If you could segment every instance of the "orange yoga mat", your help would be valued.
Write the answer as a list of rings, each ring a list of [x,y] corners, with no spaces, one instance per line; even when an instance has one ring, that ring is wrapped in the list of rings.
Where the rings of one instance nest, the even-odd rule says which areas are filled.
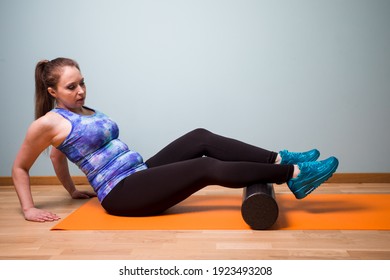
[[[55,230],[250,230],[249,226],[243,220],[240,212],[242,200],[241,196],[224,195],[226,196],[194,195],[171,209],[162,215],[150,217],[120,217],[107,214],[101,206],[96,198],[90,200],[51,229]],[[278,219],[271,229],[276,230],[381,230],[390,230],[390,194],[312,194],[302,200],[296,200],[292,194],[278,194],[276,198],[279,206],[279,215]]]

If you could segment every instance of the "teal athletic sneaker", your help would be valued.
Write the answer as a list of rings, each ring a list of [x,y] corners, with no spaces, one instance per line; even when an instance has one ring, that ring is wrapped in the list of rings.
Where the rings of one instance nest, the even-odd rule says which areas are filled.
[[[298,166],[300,170],[300,173],[297,178],[290,179],[287,183],[288,186],[293,193],[297,199],[301,199],[305,197],[330,178],[336,170],[339,164],[338,159],[334,157],[329,158],[321,161],[298,163]]]
[[[312,149],[312,150],[305,152],[290,152],[286,150],[280,151],[279,154],[280,155],[282,159],[281,164],[296,164],[306,162],[316,161],[319,157],[320,156],[320,152],[316,149]]]

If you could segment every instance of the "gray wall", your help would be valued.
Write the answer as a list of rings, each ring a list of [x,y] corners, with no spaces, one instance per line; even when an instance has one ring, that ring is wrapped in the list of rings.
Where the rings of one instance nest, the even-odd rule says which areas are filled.
[[[390,1],[368,0],[317,1],[313,0],[288,1],[212,0],[129,1],[125,0],[96,1],[74,0],[61,1],[43,0],[0,0],[0,94],[1,106],[0,117],[1,133],[0,176],[10,176],[13,159],[33,118],[34,67],[37,61],[62,56],[74,58],[79,62],[87,83],[88,93],[87,105],[105,112],[117,121],[121,128],[120,138],[147,159],[170,141],[196,127],[204,127],[216,132],[276,151],[282,149],[303,150],[315,147],[321,149],[323,157],[336,154],[340,160],[339,172],[390,172],[390,125]],[[48,156],[42,154],[31,171],[31,175],[54,175]],[[72,175],[82,174],[72,166]]]

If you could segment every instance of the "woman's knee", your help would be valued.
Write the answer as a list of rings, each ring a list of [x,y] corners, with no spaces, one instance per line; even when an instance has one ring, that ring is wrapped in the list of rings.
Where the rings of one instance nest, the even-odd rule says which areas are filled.
[[[200,166],[198,168],[203,171],[203,175],[208,178],[218,174],[219,170],[220,170],[221,162],[220,160],[210,157],[205,156],[205,157],[200,158],[199,161]]]
[[[192,137],[196,137],[198,139],[203,139],[213,134],[208,130],[204,128],[197,128],[193,130],[189,133]]]
[[[212,134],[209,130],[202,128],[198,128],[196,129],[195,129],[189,133],[192,141],[192,144],[197,146],[203,151],[204,151],[208,148],[210,143],[212,140],[213,132]]]

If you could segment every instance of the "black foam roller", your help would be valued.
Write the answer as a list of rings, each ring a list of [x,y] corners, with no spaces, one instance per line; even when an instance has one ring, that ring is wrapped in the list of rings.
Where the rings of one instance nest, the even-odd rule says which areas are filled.
[[[272,184],[264,184],[258,183],[245,187],[243,191],[243,200],[241,208],[241,213],[244,220],[252,229],[258,230],[267,229],[271,227],[276,221],[279,213],[279,209],[275,198],[275,194],[274,189]]]

